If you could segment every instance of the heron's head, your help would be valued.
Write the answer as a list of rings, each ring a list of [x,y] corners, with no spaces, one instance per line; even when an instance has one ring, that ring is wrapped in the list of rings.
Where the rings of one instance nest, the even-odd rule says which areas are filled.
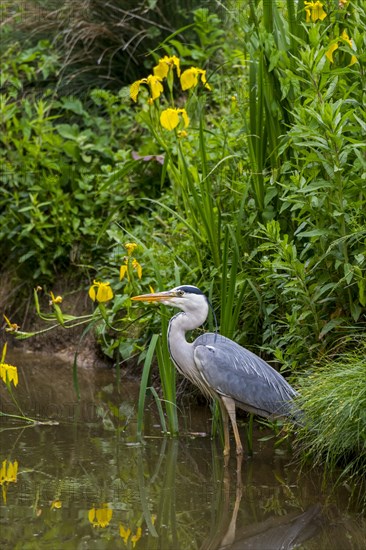
[[[165,305],[176,307],[186,312],[189,311],[201,310],[203,308],[208,309],[208,301],[205,295],[197,287],[189,285],[184,285],[173,288],[172,290],[142,295],[132,297],[132,300],[150,302],[159,302]]]

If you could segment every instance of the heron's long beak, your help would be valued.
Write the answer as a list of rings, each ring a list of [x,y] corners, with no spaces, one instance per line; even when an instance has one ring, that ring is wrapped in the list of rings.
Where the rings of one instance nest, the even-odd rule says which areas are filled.
[[[172,298],[176,297],[176,292],[172,291],[164,291],[166,292],[162,292],[147,294],[132,297],[131,299],[135,301],[156,302],[168,301],[171,297]]]

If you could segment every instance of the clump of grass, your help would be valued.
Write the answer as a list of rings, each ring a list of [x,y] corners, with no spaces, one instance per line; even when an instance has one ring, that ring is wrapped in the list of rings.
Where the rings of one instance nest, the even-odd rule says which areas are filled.
[[[311,374],[305,376],[301,382],[299,403],[304,413],[305,422],[298,434],[298,449],[304,461],[311,460],[314,464],[324,466],[326,474],[339,473],[338,482],[347,483],[361,481],[366,478],[366,338],[356,342],[354,350],[350,351],[335,359],[328,359],[320,365],[316,365]]]
[[[193,0],[183,2],[176,0],[153,2],[146,0],[134,3],[127,0],[117,0],[107,3],[103,0],[27,0],[12,0],[12,2],[4,2],[2,8],[7,25],[12,29],[11,33],[22,45],[33,46],[41,39],[46,39],[55,45],[62,64],[62,69],[59,74],[58,89],[61,95],[70,95],[70,90],[79,95],[93,87],[117,89],[136,79],[141,72],[141,67],[146,64],[146,52],[155,48],[158,41],[165,39],[184,25],[188,25],[192,18],[190,11],[196,7],[197,1]]]

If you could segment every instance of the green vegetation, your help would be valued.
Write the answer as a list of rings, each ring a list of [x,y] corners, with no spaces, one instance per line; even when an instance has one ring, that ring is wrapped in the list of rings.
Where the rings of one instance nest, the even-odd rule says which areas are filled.
[[[31,285],[42,284],[48,293],[57,277],[75,265],[87,289],[93,280],[110,282],[114,300],[97,300],[97,314],[93,317],[102,349],[117,365],[137,351],[145,361],[144,387],[148,387],[153,348],[145,351],[149,336],[160,332],[161,321],[152,308],[147,312],[131,306],[130,297],[136,293],[167,288],[183,282],[199,285],[212,299],[222,333],[277,362],[280,369],[303,388],[304,408],[318,423],[317,438],[310,444],[314,427],[299,440],[330,467],[346,460],[345,474],[363,473],[366,426],[356,382],[365,381],[364,336],[366,307],[365,190],[365,48],[366,2],[311,2],[247,0],[238,11],[234,1],[219,16],[204,9],[195,10],[193,27],[167,37],[152,51],[133,78],[140,81],[132,102],[129,87],[89,90],[82,96],[69,96],[53,85],[63,79],[62,50],[43,40],[27,49],[21,42],[9,44],[3,54],[0,151],[4,192],[0,200],[2,222],[0,232],[4,269],[15,270],[19,280],[31,280]],[[157,351],[168,431],[176,432],[175,371],[168,361],[163,338],[152,342]],[[182,73],[193,68],[193,86],[183,86],[175,62],[171,61],[160,85],[143,82],[164,57],[179,60]],[[335,432],[325,401],[334,392],[344,391],[345,415]],[[54,311],[46,321],[74,324],[52,299]],[[309,377],[314,364],[326,365]],[[10,305],[5,314],[14,322]],[[348,461],[357,452],[362,459]],[[338,383],[342,371],[345,387]],[[162,309],[163,327],[168,318]]]
[[[331,472],[338,466],[342,466],[338,481],[353,481],[352,490],[363,498],[365,487],[361,480],[365,480],[366,468],[366,395],[365,372],[365,358],[366,344],[364,338],[354,342],[357,351],[348,352],[333,360],[329,359],[321,365],[315,365],[313,370],[309,370],[301,381],[299,402],[304,411],[306,419],[306,424],[300,431],[297,437],[297,444],[304,460],[309,458],[314,465],[325,464],[327,472]]]

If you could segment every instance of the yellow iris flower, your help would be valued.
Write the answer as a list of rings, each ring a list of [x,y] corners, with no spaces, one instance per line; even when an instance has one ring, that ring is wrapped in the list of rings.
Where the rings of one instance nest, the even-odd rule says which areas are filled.
[[[137,542],[138,542],[142,535],[142,528],[138,527],[135,534],[133,536],[130,528],[126,528],[121,524],[120,523],[119,529],[120,535],[123,540],[125,545],[127,545],[129,540],[131,541],[133,549],[134,548],[135,548]]]
[[[327,15],[323,8],[323,4],[319,1],[304,1],[306,16],[306,22],[316,22],[318,19],[322,21]]]
[[[128,268],[129,264],[129,260],[128,256],[125,260],[125,264],[120,266],[120,282],[127,274],[127,279],[130,280],[130,276]],[[142,277],[142,267],[139,263],[135,258],[133,258],[131,263],[132,267],[137,273],[138,278],[141,279]]]
[[[101,302],[99,303],[110,301],[113,297],[113,292],[110,286],[110,283],[98,282],[94,280],[93,284],[90,288],[88,293],[90,298],[94,301]]]
[[[108,526],[112,518],[113,510],[106,504],[102,504],[103,507],[98,509],[94,508],[90,509],[88,513],[88,518],[93,527],[100,527],[104,528]]]
[[[59,294],[56,298],[54,295],[52,291],[50,293],[51,300],[50,301],[50,305],[54,304],[58,304],[62,303],[63,299]]]
[[[179,117],[181,114],[184,124],[185,129],[189,124],[189,118],[185,109],[177,109],[169,108],[161,112],[160,118],[160,122],[163,127],[164,128],[170,131],[177,127],[180,120]]]
[[[50,504],[51,510],[57,509],[61,509],[62,507],[62,501],[58,500],[54,500],[53,502],[52,500],[51,506]]]
[[[141,84],[146,84],[149,86],[151,94],[151,100],[153,101],[159,97],[163,91],[163,86],[161,83],[161,77],[154,75],[150,75],[146,78],[133,82],[130,88],[130,98],[136,103]]]
[[[18,372],[16,367],[5,362],[7,350],[7,342],[5,342],[3,347],[1,356],[0,361],[0,377],[4,382],[6,384],[12,382],[16,387],[18,383]]]
[[[347,43],[350,47],[352,50],[353,48],[353,43],[348,34],[346,30],[343,30],[342,34],[341,35],[338,39],[337,41],[330,45],[330,46],[325,54],[328,60],[332,63],[334,62],[333,55],[333,54],[339,47],[339,43],[343,42]],[[351,60],[349,64],[350,66],[357,62],[357,58],[355,55],[351,55]]]
[[[13,482],[17,482],[18,465],[17,461],[12,462],[4,460],[1,467],[0,472],[0,486],[2,486],[3,501],[6,505],[6,500],[7,484]]]
[[[211,90],[211,88],[207,82],[206,77],[206,71],[195,67],[191,67],[190,69],[185,70],[182,74],[180,78],[181,86],[183,91],[197,86],[198,82],[198,77],[200,76],[202,82],[207,89]]]
[[[129,528],[126,529],[121,523],[119,527],[120,535],[126,545],[131,534],[131,529]]]
[[[167,57],[169,56],[165,56],[159,60],[158,65],[153,68],[154,75],[162,80],[167,77],[170,69],[176,68],[177,74],[179,78],[181,73],[180,66],[180,59],[175,56]]]
[[[130,540],[131,540],[133,548],[135,548],[136,544],[141,537],[142,535],[142,531],[141,527],[138,527],[136,533],[132,536]]]
[[[123,244],[126,250],[127,250],[128,256],[131,256],[138,245],[135,243],[129,243],[131,242]]]
[[[142,267],[136,259],[133,259],[132,264],[133,269],[136,270],[137,274],[139,279],[141,279],[142,275]]]
[[[5,385],[8,382],[13,382],[14,386],[18,386],[18,374],[17,367],[6,363],[0,363],[0,378],[4,381]]]

